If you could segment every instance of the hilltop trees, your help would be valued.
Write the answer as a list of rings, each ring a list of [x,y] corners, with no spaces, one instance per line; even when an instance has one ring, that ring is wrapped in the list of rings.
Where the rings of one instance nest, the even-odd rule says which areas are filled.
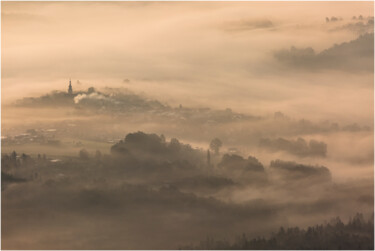
[[[151,162],[155,163],[166,162],[181,162],[193,164],[198,164],[204,161],[204,153],[199,150],[193,148],[188,144],[181,143],[175,138],[173,138],[168,142],[163,135],[160,136],[156,134],[149,134],[139,131],[140,132],[130,133],[126,135],[125,139],[120,141],[111,147],[111,153],[115,156],[123,158],[126,157],[131,158],[135,158],[142,162]]]

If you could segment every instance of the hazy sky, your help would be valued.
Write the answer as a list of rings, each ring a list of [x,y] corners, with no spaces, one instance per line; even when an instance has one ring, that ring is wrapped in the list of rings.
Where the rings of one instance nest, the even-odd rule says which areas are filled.
[[[331,49],[335,45],[357,39],[360,35],[373,30],[373,2],[160,2],[2,2],[2,98],[5,103],[17,97],[38,95],[54,89],[65,90],[70,76],[75,89],[83,89],[92,86],[121,86],[137,92],[141,92],[174,105],[182,104],[188,106],[200,105],[222,108],[230,107],[235,110],[259,115],[270,114],[280,110],[292,116],[355,122],[373,125],[373,48],[366,48],[372,42],[362,39],[359,46],[349,45],[343,49]],[[326,54],[319,54],[324,50],[329,50]],[[358,47],[364,55],[358,53]]]

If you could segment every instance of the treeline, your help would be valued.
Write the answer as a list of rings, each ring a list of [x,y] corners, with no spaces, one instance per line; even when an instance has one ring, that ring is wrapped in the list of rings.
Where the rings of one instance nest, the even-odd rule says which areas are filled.
[[[193,148],[188,144],[181,143],[178,139],[173,138],[168,141],[163,135],[149,134],[140,131],[127,134],[125,138],[112,146],[110,150],[111,154],[103,154],[99,150],[93,155],[83,148],[78,153],[79,158],[70,157],[69,159],[55,160],[47,158],[45,154],[42,155],[38,154],[37,159],[25,154],[19,155],[14,151],[10,154],[2,154],[1,164],[3,172],[11,172],[19,167],[33,167],[37,168],[46,166],[57,165],[67,166],[66,161],[69,161],[69,166],[102,167],[106,166],[107,170],[120,171],[129,175],[145,175],[156,174],[165,176],[167,174],[172,177],[206,175],[206,174],[224,176],[230,179],[235,179],[247,184],[267,185],[269,180],[268,176],[272,174],[277,174],[283,180],[289,184],[302,181],[306,184],[318,184],[331,181],[331,174],[328,168],[321,166],[314,166],[296,163],[291,161],[275,160],[271,162],[270,168],[266,168],[256,157],[252,156],[245,158],[239,155],[230,153],[220,154],[219,149],[222,143],[218,138],[211,141],[210,148],[214,153],[212,157],[209,150],[205,151],[202,149]]]
[[[37,159],[32,158],[31,156],[24,153],[23,152],[20,156],[14,150],[10,155],[6,154],[2,154],[1,157],[1,162],[2,170],[4,171],[8,171],[14,168],[23,167],[31,167],[37,164],[44,163],[48,160],[45,154],[41,155],[42,154],[38,154]]]
[[[374,250],[374,219],[373,214],[370,220],[366,221],[362,214],[358,213],[345,225],[338,216],[329,223],[322,225],[317,225],[303,229],[296,227],[284,229],[282,226],[277,233],[273,233],[270,238],[259,237],[257,238],[249,238],[244,234],[240,236],[233,242],[222,240],[215,240],[212,238],[208,238],[196,246],[186,246],[179,249],[219,250],[292,250],[309,249],[322,250],[326,249],[333,250]]]

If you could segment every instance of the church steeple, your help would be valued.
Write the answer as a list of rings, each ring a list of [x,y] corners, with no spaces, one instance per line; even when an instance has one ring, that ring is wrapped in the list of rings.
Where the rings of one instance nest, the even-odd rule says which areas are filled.
[[[73,93],[73,91],[71,83],[71,79],[70,78],[69,83],[68,94],[72,95]]]

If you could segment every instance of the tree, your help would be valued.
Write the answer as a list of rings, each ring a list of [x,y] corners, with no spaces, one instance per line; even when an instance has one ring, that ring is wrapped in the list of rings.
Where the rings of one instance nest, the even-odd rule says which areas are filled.
[[[29,164],[30,160],[30,156],[27,155],[23,153],[21,156],[22,162],[23,165],[27,166]]]
[[[86,149],[81,149],[79,152],[79,156],[81,159],[85,159],[85,160],[89,159],[89,154]]]
[[[164,135],[162,134],[161,133],[160,138],[162,143],[165,143],[166,141],[166,139]]]
[[[217,138],[216,138],[212,140],[210,144],[210,149],[214,151],[217,156],[219,153],[220,148],[222,145],[223,144],[221,140]]]
[[[95,92],[96,91],[94,87],[89,87],[87,93],[89,93],[90,94]]]
[[[14,161],[15,161],[17,157],[17,154],[14,150],[11,155],[11,159]]]
[[[210,167],[211,165],[211,161],[210,152],[211,151],[207,150],[207,166]]]
[[[96,150],[95,157],[98,161],[100,161],[102,156],[102,153],[98,150]]]
[[[168,147],[171,151],[176,152],[180,151],[181,147],[181,145],[179,141],[177,140],[179,139],[173,138],[170,141],[169,145],[168,146]]]

